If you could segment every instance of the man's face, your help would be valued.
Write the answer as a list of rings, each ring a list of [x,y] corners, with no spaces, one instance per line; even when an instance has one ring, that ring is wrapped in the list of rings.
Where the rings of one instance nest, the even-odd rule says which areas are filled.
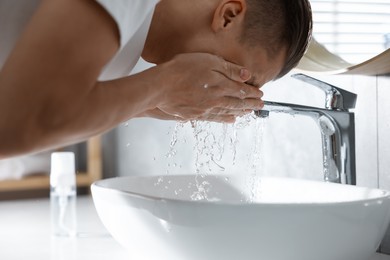
[[[270,57],[265,49],[261,47],[248,47],[242,43],[236,42],[232,42],[229,44],[223,44],[218,50],[213,53],[220,56],[226,60],[237,64],[245,67],[251,71],[252,77],[247,83],[256,87],[262,87],[266,83],[273,80],[278,76],[284,65],[285,61],[286,52],[285,48],[281,49],[279,53],[278,51],[274,57]]]
[[[183,52],[204,52],[217,55],[228,61],[245,67],[251,71],[253,77],[247,83],[256,87],[261,87],[266,83],[276,78],[281,71],[285,63],[286,55],[286,47],[283,47],[272,56],[268,55],[266,49],[260,46],[250,47],[240,41],[237,35],[233,34],[227,38],[214,39],[209,41],[202,39],[210,44],[205,45],[194,39]]]
[[[259,87],[276,78],[283,67],[285,60],[286,50],[282,49],[272,57],[268,56],[266,50],[262,46],[249,47],[239,40],[242,33],[245,5],[245,0],[239,0],[234,2],[222,0],[197,0],[194,4],[194,0],[163,0],[157,5],[142,57],[148,61],[157,64],[165,62],[173,58],[177,54],[199,52],[214,54],[219,56],[228,61],[245,67],[251,71],[253,78],[246,83]],[[237,14],[231,18],[232,13]]]

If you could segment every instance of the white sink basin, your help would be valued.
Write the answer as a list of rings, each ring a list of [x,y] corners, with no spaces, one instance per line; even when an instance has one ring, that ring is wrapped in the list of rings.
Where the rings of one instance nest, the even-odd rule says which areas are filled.
[[[216,176],[198,177],[197,181],[194,176],[156,176],[154,177],[129,177],[109,179],[96,182],[92,186],[92,192],[95,205],[102,222],[117,241],[129,249],[130,259],[139,260],[319,260],[367,260],[375,253],[390,221],[390,193],[386,191],[334,184],[281,178],[263,178],[256,180],[257,188],[251,189],[252,178],[248,176]],[[195,182],[201,183],[206,182],[208,200],[195,201],[192,199],[197,190]],[[256,196],[252,197],[252,191],[257,191]]]

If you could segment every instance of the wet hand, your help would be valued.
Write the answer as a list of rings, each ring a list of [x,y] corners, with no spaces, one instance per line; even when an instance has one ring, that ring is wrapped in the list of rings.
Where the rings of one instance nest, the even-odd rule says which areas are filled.
[[[172,60],[164,64],[160,65],[160,75],[158,78],[160,85],[157,105],[156,108],[164,113],[169,117],[185,121],[190,120],[204,120],[222,122],[234,122],[236,117],[261,109],[264,105],[262,99],[263,93],[257,88],[244,83],[251,79],[251,73],[245,68],[224,60],[220,57],[209,54],[199,53],[193,53],[191,54],[182,54],[177,56]]]

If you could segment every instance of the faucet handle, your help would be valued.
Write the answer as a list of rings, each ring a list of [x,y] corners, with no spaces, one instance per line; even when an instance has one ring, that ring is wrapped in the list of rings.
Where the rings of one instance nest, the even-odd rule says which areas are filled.
[[[342,110],[342,111],[351,109],[355,108],[356,103],[357,95],[353,93],[337,87],[330,84],[311,77],[304,74],[293,74],[292,77],[312,85],[321,89],[325,93],[326,97],[325,108],[331,110]]]

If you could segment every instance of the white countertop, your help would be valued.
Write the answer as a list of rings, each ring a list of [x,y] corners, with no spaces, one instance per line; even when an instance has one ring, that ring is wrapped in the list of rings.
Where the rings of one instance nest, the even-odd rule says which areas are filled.
[[[126,252],[107,232],[98,218],[91,197],[79,197],[77,201],[78,223],[78,231],[80,235],[76,238],[53,238],[50,233],[50,224],[49,199],[0,202],[0,259],[5,260],[22,260],[26,259],[33,260],[87,260],[91,259],[96,260],[105,260],[109,259],[122,260],[133,260],[128,258]],[[376,254],[371,260],[390,260],[390,256]]]
[[[91,197],[78,197],[77,202],[77,211],[78,231],[81,237],[73,238],[60,238],[52,237],[50,233],[50,205],[48,199],[4,202],[0,202],[0,259],[5,260],[22,260],[26,259],[33,260],[90,260],[111,259],[120,260],[124,259],[129,260],[124,249],[109,235],[99,220],[92,201]]]

